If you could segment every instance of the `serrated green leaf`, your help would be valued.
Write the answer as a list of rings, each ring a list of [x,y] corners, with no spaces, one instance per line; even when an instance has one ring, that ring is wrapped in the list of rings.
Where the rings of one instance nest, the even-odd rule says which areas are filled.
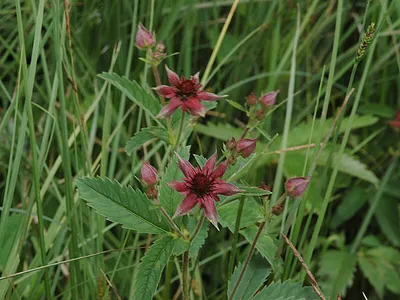
[[[161,109],[161,105],[159,101],[149,92],[141,87],[136,81],[132,81],[125,77],[122,77],[115,73],[107,73],[105,72],[97,76],[107,81],[114,86],[127,95],[127,97],[149,114],[160,126],[165,127],[156,117]]]
[[[254,201],[250,199],[246,199],[244,205],[240,224],[240,228],[243,228],[238,232],[244,236],[249,243],[252,243],[255,237],[258,227],[254,224],[259,220],[263,218],[263,208]],[[262,234],[259,239],[256,246],[261,255],[267,259],[275,273],[279,275],[282,270],[282,261],[279,257],[275,257],[277,249],[276,239],[266,234]],[[219,222],[223,227],[227,227],[232,233],[235,230],[236,218],[239,206],[239,201],[234,201],[218,206],[217,210],[220,218]]]
[[[183,199],[184,197],[167,185],[174,180],[178,180],[184,177],[182,172],[179,170],[176,155],[174,155],[170,161],[166,170],[165,174],[161,180],[161,183],[159,191],[159,195],[160,203],[168,213],[171,217],[175,212],[176,208]],[[178,153],[181,157],[185,159],[189,159],[190,153],[190,146],[179,149]]]
[[[383,298],[385,288],[396,294],[400,294],[400,252],[395,248],[384,246],[379,246],[368,250],[359,254],[358,260],[361,270],[368,279],[380,297]]]
[[[208,235],[208,228],[209,230],[208,222],[203,222],[202,226],[199,231],[195,238],[193,240],[189,246],[189,241],[186,241],[181,238],[177,239],[177,242],[174,251],[174,255],[178,256],[179,255],[183,254],[185,251],[189,250],[189,254],[191,258],[192,257],[196,256],[199,251],[201,247],[205,242],[206,239]],[[194,218],[188,218],[186,219],[188,223],[187,225],[186,225],[189,231],[192,233],[195,229],[197,225],[197,220]]]
[[[313,288],[308,286],[304,287],[299,283],[294,283],[288,280],[282,283],[280,282],[272,283],[253,298],[253,300],[276,300],[280,299],[285,300],[291,300],[289,299],[297,300],[301,299],[308,300],[315,300],[320,298],[315,294]]]
[[[139,266],[138,272],[136,276],[135,288],[133,296],[133,299],[149,300],[153,299],[155,293],[163,271],[173,251],[176,242],[171,236],[166,236],[162,238],[157,240],[149,249],[146,254],[143,258]]]
[[[400,218],[398,210],[394,209],[398,206],[399,201],[396,199],[385,194],[383,194],[378,206],[376,207],[375,212],[375,216],[381,229],[383,233],[389,240],[394,246],[400,247]],[[373,198],[371,197],[370,202]]]
[[[333,160],[329,167],[333,168],[337,165],[340,172],[344,173],[363,180],[371,183],[377,185],[379,182],[379,180],[375,174],[363,163],[355,156],[344,153],[339,160],[337,153],[333,153]],[[305,150],[287,153],[284,167],[286,175],[292,176],[301,174],[304,164],[306,157],[306,149]],[[317,164],[321,166],[326,166],[328,162],[330,151],[326,149],[322,151]]]
[[[270,264],[275,274],[275,278],[279,277],[283,270],[282,271],[283,266],[281,257],[275,257],[278,249],[277,242],[278,242],[276,238],[268,235],[266,232],[263,232],[260,237],[256,245],[256,248],[260,253]],[[250,227],[240,230],[239,233],[244,236],[249,243],[253,242],[257,232],[259,228],[255,225],[250,226]]]
[[[91,178],[88,177],[75,180],[81,198],[87,201],[89,206],[95,209],[97,213],[107,218],[111,221],[122,224],[126,228],[134,230],[143,233],[149,233],[160,234],[167,233],[169,229],[167,222],[159,215],[153,202],[151,201],[140,191],[128,186],[123,186],[115,180],[113,181],[107,178]]]
[[[237,138],[241,135],[242,131],[241,129],[232,127],[231,125],[224,123],[214,124],[210,122],[205,125],[203,124],[197,124],[195,128],[199,133],[216,138],[223,141],[229,140],[232,136]],[[302,124],[298,125],[290,130],[288,141],[288,147],[296,146],[298,145],[307,144],[312,127],[312,122]],[[362,116],[355,116],[352,126],[352,130],[373,125],[378,121],[378,118],[368,115]],[[327,134],[332,123],[333,119],[331,118],[326,120],[322,129],[324,137]],[[282,137],[278,136],[274,141],[271,147],[271,151],[280,149]],[[348,118],[344,118],[341,124],[339,133],[343,133],[348,125]],[[319,135],[320,130],[315,130],[311,140],[314,143]],[[258,149],[264,150],[266,147],[262,143],[258,143]],[[317,120],[315,124],[318,124],[319,120]]]
[[[375,259],[368,258],[364,256],[360,256],[358,259],[358,263],[362,272],[374,288],[380,299],[381,298],[382,299],[384,294],[385,284],[385,279],[383,275],[382,273],[381,275],[381,270],[376,267],[377,266],[375,265],[380,263],[373,260]]]
[[[255,292],[259,289],[266,279],[270,273],[269,265],[264,259],[259,256],[253,256],[246,270],[232,299],[235,300],[246,300],[251,299]],[[228,288],[227,295],[229,299],[243,269],[243,263],[240,263],[232,275],[232,277],[228,284]]]
[[[350,191],[344,198],[336,210],[334,216],[331,221],[330,228],[336,228],[353,217],[365,203],[367,200],[364,189],[358,186],[354,186]]]
[[[327,296],[333,297],[333,300],[339,292],[342,296],[346,293],[346,288],[352,284],[353,279],[356,268],[356,255],[351,253],[346,252],[342,251],[332,250],[324,253],[321,258],[319,265],[320,267],[317,273],[317,277],[322,279],[318,281],[324,294]]]
[[[240,225],[240,229],[241,228],[247,227],[255,224],[258,220],[263,219],[263,208],[252,199],[245,199]],[[232,231],[234,231],[236,222],[237,214],[239,206],[239,201],[233,201],[228,203],[217,206],[217,210],[220,218],[219,223],[224,227],[228,227]]]
[[[134,137],[130,138],[126,145],[125,149],[127,154],[130,155],[139,147],[143,145],[145,143],[154,138],[158,138],[168,143],[169,142],[168,133],[166,129],[161,127],[146,127],[148,128],[144,128],[133,136]]]

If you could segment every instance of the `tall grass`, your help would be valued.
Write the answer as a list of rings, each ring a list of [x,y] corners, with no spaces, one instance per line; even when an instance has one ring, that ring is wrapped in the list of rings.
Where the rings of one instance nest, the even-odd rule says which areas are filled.
[[[309,190],[303,198],[287,202],[283,215],[264,229],[263,234],[277,236],[280,231],[286,232],[316,276],[326,296],[333,298],[340,292],[348,299],[359,299],[363,290],[370,300],[382,298],[397,299],[400,273],[398,264],[393,263],[393,272],[383,273],[384,283],[377,283],[368,275],[363,259],[381,246],[398,254],[400,245],[398,204],[400,194],[397,184],[400,174],[396,158],[399,154],[398,131],[386,125],[399,107],[400,61],[399,47],[400,7],[396,1],[245,0],[225,1],[172,0],[160,1],[44,1],[16,1],[0,1],[0,199],[0,299],[94,299],[120,296],[126,299],[132,296],[137,265],[154,237],[130,231],[99,216],[79,198],[74,185],[74,178],[100,175],[140,189],[139,172],[141,159],[150,160],[162,170],[167,165],[172,148],[160,142],[146,143],[130,157],[123,151],[127,140],[144,127],[156,125],[146,113],[119,91],[97,76],[103,72],[116,73],[138,82],[145,88],[156,86],[151,68],[138,58],[144,55],[134,46],[137,24],[141,22],[156,33],[157,39],[164,41],[169,56],[164,63],[186,77],[200,71],[207,89],[244,105],[246,97],[253,91],[258,95],[280,88],[277,108],[267,114],[265,125],[255,131],[263,146],[246,177],[250,184],[258,186],[263,180],[272,187],[271,206],[279,200],[284,179],[308,174],[318,156]],[[241,199],[236,231],[232,234],[225,227],[218,233],[210,230],[208,238],[192,268],[194,299],[224,299],[228,279],[238,261],[243,261],[250,246],[239,233],[241,212],[246,201]],[[224,101],[220,101],[216,109],[198,122],[193,133],[184,143],[191,146],[191,152],[208,157],[229,138],[240,133],[247,116]],[[169,262],[155,299],[170,299],[179,288],[180,261]],[[283,260],[282,274],[275,279],[291,279],[309,284],[296,258],[281,240],[279,246]],[[377,23],[377,31],[362,60],[355,62],[360,37],[371,22]],[[318,153],[334,117],[351,88],[356,88],[325,149]],[[325,274],[334,256],[341,273]],[[159,66],[162,84],[168,82],[163,67]],[[384,282],[394,280],[393,286]]]

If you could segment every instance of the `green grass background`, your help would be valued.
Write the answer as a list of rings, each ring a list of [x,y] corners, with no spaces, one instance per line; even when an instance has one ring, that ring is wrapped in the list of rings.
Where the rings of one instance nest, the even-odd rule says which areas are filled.
[[[102,271],[109,276],[120,296],[130,298],[137,264],[143,254],[148,237],[128,231],[115,224],[107,223],[78,198],[73,182],[74,178],[89,175],[107,176],[136,187],[140,186],[137,178],[141,158],[145,155],[155,163],[161,163],[165,148],[156,144],[130,157],[123,150],[128,139],[151,122],[139,108],[116,89],[109,86],[96,75],[111,71],[137,81],[145,87],[155,85],[151,72],[139,58],[144,54],[133,46],[138,22],[155,31],[158,40],[164,40],[168,54],[179,53],[166,59],[165,64],[185,77],[200,71],[203,75],[233,1],[150,0],[146,1],[70,1],[70,41],[63,1],[33,1],[0,1],[0,204],[1,208],[0,233],[0,299],[46,298],[75,299],[95,299],[107,288]],[[286,140],[287,146],[307,145],[313,119],[316,133],[322,128],[324,119],[333,117],[342,103],[349,85],[356,88],[345,113],[348,117],[357,102],[357,120],[361,125],[342,135],[346,128],[335,133],[316,172],[318,176],[294,225],[293,238],[327,292],[347,290],[346,299],[361,299],[361,290],[371,299],[397,299],[400,285],[400,265],[391,261],[389,270],[371,269],[372,273],[362,272],[360,260],[346,265],[346,254],[364,257],[371,248],[384,246],[398,253],[400,242],[399,169],[396,158],[399,154],[399,133],[386,125],[400,106],[400,43],[400,2],[383,0],[363,1],[306,0],[302,1],[241,0],[225,35],[208,78],[206,89],[216,93],[228,94],[231,99],[244,105],[245,97],[253,91],[258,95],[280,88],[278,103],[282,103],[267,119],[262,130],[278,140]],[[226,229],[219,233],[211,231],[200,257],[195,276],[208,299],[222,299],[226,283],[226,269],[233,237]],[[200,125],[189,139],[193,151],[208,156],[246,121],[246,116],[222,100],[213,114],[199,121]],[[247,179],[256,186],[263,180],[271,185],[279,183],[279,172],[285,176],[302,176],[305,153],[301,154],[286,154],[286,162],[279,161],[279,155],[269,155]],[[351,75],[363,25],[372,22],[378,24],[375,39],[354,73],[354,81]],[[283,254],[286,264],[283,279],[303,280],[304,274],[289,252]],[[162,279],[157,299],[165,299],[176,291],[177,281],[164,287],[164,281],[177,275],[172,261],[166,280]],[[352,158],[339,165],[329,154],[338,153],[343,140],[344,154]],[[281,144],[275,141],[259,151],[279,151]],[[3,276],[47,265],[51,266],[9,278]],[[288,102],[293,111],[286,126]],[[296,28],[299,34],[297,47],[293,56]],[[300,9],[300,27],[297,28],[297,2]],[[160,67],[162,82],[166,82],[165,71]],[[239,249],[239,258],[246,254],[245,247]],[[59,262],[78,257],[67,265]],[[127,251],[108,251],[125,246]],[[299,230],[309,224],[308,231]]]

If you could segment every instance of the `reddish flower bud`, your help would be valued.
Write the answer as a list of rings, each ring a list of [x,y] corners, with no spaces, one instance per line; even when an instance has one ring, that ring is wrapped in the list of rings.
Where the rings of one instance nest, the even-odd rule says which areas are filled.
[[[136,45],[139,49],[144,50],[146,50],[154,46],[156,42],[156,41],[153,35],[141,24],[139,24],[136,36]]]
[[[277,216],[281,214],[283,212],[283,208],[279,205],[274,205],[271,210],[272,214],[277,215]]]
[[[273,92],[270,92],[260,97],[260,101],[263,106],[267,108],[272,106],[275,105],[277,96],[280,91],[281,90],[277,90]]]
[[[388,122],[388,124],[394,128],[399,128],[400,130],[400,111],[398,111],[395,119]]]
[[[288,195],[293,198],[301,197],[305,191],[309,183],[310,179],[310,177],[294,177],[296,178],[289,179],[285,184],[285,188]]]
[[[259,187],[259,188],[267,191],[271,191],[271,190],[269,186],[265,184],[264,180]]]
[[[163,53],[165,52],[165,48],[166,48],[164,43],[161,41],[156,45],[155,50],[157,52]]]
[[[153,186],[157,183],[158,179],[158,173],[156,169],[148,163],[147,162],[143,162],[142,164],[141,173],[141,179],[144,183],[146,186],[151,187]]]
[[[258,120],[262,120],[264,117],[265,113],[264,109],[259,109],[261,110],[256,111],[256,117]]]
[[[232,139],[226,142],[226,145],[229,150],[232,150],[236,148],[236,141],[234,137],[232,137]]]
[[[257,98],[254,93],[253,91],[249,96],[246,97],[247,104],[251,106],[254,106],[257,102],[258,99]]]
[[[256,146],[257,139],[251,138],[247,138],[249,139],[242,139],[237,142],[236,146],[236,150],[241,156],[245,158],[249,157],[254,150]]]

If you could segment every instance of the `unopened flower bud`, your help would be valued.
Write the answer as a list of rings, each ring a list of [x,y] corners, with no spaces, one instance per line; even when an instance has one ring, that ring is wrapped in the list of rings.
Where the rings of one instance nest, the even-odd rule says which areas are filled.
[[[264,117],[265,113],[264,109],[259,109],[261,110],[256,111],[256,117],[258,120],[262,120]]]
[[[237,142],[236,147],[236,151],[244,158],[246,158],[250,156],[253,152],[256,146],[257,139],[252,138],[248,138],[246,139],[242,139]]]
[[[258,99],[257,98],[254,93],[253,91],[249,96],[246,97],[247,104],[251,106],[254,106],[257,102]]]
[[[265,184],[264,180],[259,187],[259,188],[267,191],[271,191],[271,190],[269,186]]]
[[[141,179],[147,187],[152,187],[157,184],[158,178],[158,173],[156,169],[148,163],[147,162],[143,162],[142,164],[141,173]]]
[[[305,191],[309,183],[310,179],[310,177],[294,177],[296,178],[289,179],[285,184],[285,189],[288,195],[292,198],[294,198],[301,197]]]
[[[230,150],[232,150],[236,148],[236,141],[234,137],[232,137],[232,139],[226,142],[226,147]]]
[[[156,41],[153,35],[141,24],[139,24],[136,36],[136,45],[139,49],[144,50],[146,50],[154,46],[156,42]]]
[[[281,90],[277,90],[273,92],[270,92],[260,97],[260,101],[263,106],[267,108],[272,106],[275,105],[277,96],[280,91]]]
[[[148,198],[154,200],[155,204],[157,205],[159,204],[158,199],[158,191],[156,186],[154,186],[147,189],[146,194]]]
[[[395,119],[392,120],[387,123],[394,128],[396,128],[400,129],[400,111],[398,111]]]
[[[283,208],[279,205],[274,205],[271,210],[272,214],[277,215],[277,216],[281,214],[283,212]]]
[[[166,48],[164,43],[161,41],[156,45],[155,50],[157,52],[163,53],[165,52],[165,48]]]

